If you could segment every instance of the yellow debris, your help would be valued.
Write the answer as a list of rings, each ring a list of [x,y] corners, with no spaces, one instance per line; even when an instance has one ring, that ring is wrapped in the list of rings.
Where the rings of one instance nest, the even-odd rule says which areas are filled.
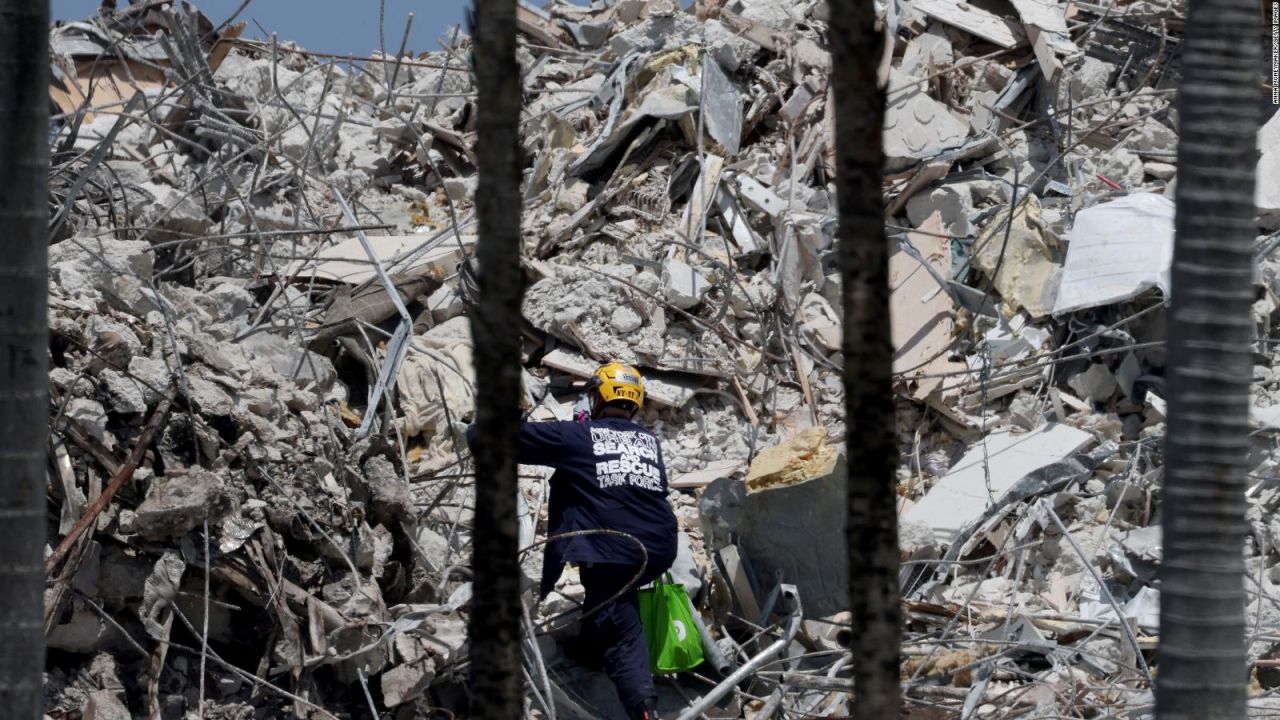
[[[834,468],[837,456],[836,449],[829,445],[826,429],[821,426],[806,429],[782,444],[762,451],[754,460],[746,478],[747,492],[752,493],[796,484],[830,474]]]
[[[362,418],[361,414],[349,407],[345,400],[339,402],[339,416],[348,427],[357,428],[362,424]]]

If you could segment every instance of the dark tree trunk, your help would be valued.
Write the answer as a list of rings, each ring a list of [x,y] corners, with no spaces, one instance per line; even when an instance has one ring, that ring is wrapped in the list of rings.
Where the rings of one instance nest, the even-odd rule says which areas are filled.
[[[1247,674],[1244,635],[1243,544],[1246,530],[1244,489],[1249,448],[1248,413],[1252,367],[1250,346],[1252,335],[1255,146],[1258,123],[1256,68],[1257,5],[1251,0],[1191,0],[1184,44],[1184,75],[1179,98],[1180,137],[1176,198],[1177,210],[1168,343],[1169,418],[1166,437],[1163,500],[1163,548],[1157,715],[1161,718],[1245,718]]]
[[[874,4],[863,0],[831,0],[832,82],[836,106],[836,175],[838,192],[840,257],[843,285],[843,345],[849,477],[847,535],[854,642],[852,648],[856,691],[852,709],[855,718],[871,720],[899,716],[899,661],[901,612],[899,603],[896,490],[897,456],[891,379],[893,354],[889,320],[888,243],[884,233],[882,128],[885,110],[885,91],[877,85],[877,70],[884,36],[876,30]]]
[[[477,147],[479,182],[476,198],[479,227],[479,303],[472,317],[477,383],[476,499],[473,556],[473,598],[469,629],[471,648],[471,717],[483,720],[508,720],[522,716],[520,637],[520,570],[518,556],[516,439],[520,417],[521,377],[521,302],[525,280],[520,262],[521,211],[518,131],[522,97],[520,71],[516,58],[516,0],[476,0],[474,59],[478,88]]]
[[[45,542],[45,466],[47,438],[47,327],[48,29],[48,3],[43,0],[0,0],[0,248],[4,253],[0,291],[0,367],[0,456],[4,459],[3,479],[0,483],[0,538],[5,558],[0,565],[0,707],[7,718],[30,719],[42,717],[44,652],[43,629],[43,553]]]

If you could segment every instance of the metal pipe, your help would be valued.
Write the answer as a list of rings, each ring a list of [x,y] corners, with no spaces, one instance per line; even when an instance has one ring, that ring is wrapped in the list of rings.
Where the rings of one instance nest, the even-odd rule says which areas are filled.
[[[737,685],[786,649],[790,645],[798,631],[803,619],[802,609],[798,592],[794,585],[781,585],[781,604],[790,607],[790,614],[783,637],[770,645],[751,659],[705,695],[678,717],[678,720],[695,720],[723,697],[734,689]]]
[[[689,604],[693,620],[701,641],[705,660],[722,676],[727,675],[734,664],[726,657],[719,647],[700,614],[692,605],[691,599]]]

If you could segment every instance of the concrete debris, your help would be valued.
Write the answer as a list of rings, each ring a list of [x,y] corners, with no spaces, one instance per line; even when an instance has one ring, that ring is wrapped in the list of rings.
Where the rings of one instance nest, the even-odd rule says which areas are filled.
[[[961,145],[969,133],[968,125],[953,115],[946,105],[929,96],[924,79],[907,75],[895,69],[891,70],[884,129],[884,150],[889,172],[913,167],[918,161],[935,156]]]
[[[460,32],[440,49],[335,62],[292,44],[247,40],[188,4],[162,0],[113,9],[52,29],[53,174],[50,250],[51,538],[69,532],[155,423],[136,470],[50,577],[48,704],[53,717],[190,716],[203,678],[207,717],[279,717],[358,709],[392,717],[465,716],[474,464],[456,431],[476,410],[471,326],[476,286],[476,104],[471,39]],[[883,7],[887,101],[884,135],[899,468],[900,546],[908,654],[923,659],[907,692],[961,717],[1006,715],[1019,702],[1045,716],[1094,716],[1151,703],[1143,659],[1152,659],[1165,382],[1165,332],[1178,132],[1171,91],[1179,81],[1183,7],[1138,2],[1109,7],[1044,0],[918,0]],[[572,420],[594,367],[608,359],[641,367],[649,400],[639,419],[658,434],[681,533],[677,569],[718,658],[739,661],[764,650],[784,618],[783,585],[797,588],[806,614],[787,676],[829,678],[756,687],[769,703],[726,696],[709,717],[842,716],[850,668],[832,655],[847,645],[846,493],[843,302],[836,239],[835,132],[827,3],[796,0],[619,0],[593,3],[517,3],[527,122],[523,123],[526,302],[510,329],[523,337],[523,401],[532,420]],[[1280,317],[1280,242],[1263,235],[1259,248],[1251,574],[1267,583],[1248,616],[1274,621],[1276,508],[1274,433],[1280,432],[1280,386],[1269,340]],[[558,717],[611,717],[617,701],[564,653],[569,624],[528,643],[548,667]],[[1280,114],[1259,133],[1258,228],[1280,228]],[[528,546],[546,524],[547,469],[521,468],[521,545]],[[216,652],[251,673],[267,672],[288,696],[177,652],[207,621]],[[529,603],[536,627],[579,608],[584,591],[573,568],[543,604]],[[123,634],[170,651],[161,680]],[[975,653],[974,637],[1010,643],[994,666]],[[951,686],[977,669],[992,668],[986,692]],[[664,683],[659,708],[676,717],[689,703]],[[1274,663],[1275,641],[1260,634],[1250,653]],[[521,558],[527,577],[540,575],[540,547]],[[529,717],[548,716],[531,692]],[[691,698],[706,687],[677,677]]]
[[[817,438],[813,435],[794,444],[799,455],[792,455],[789,472],[781,475],[790,481],[752,488],[748,481],[724,478],[711,483],[702,494],[700,505],[704,533],[710,549],[724,551],[734,546],[729,539],[738,538],[733,553],[744,566],[744,576],[735,589],[741,603],[748,587],[752,598],[766,597],[775,586],[774,577],[797,578],[806,608],[816,617],[827,617],[847,608],[848,586],[847,559],[842,542],[814,542],[815,538],[842,538],[845,524],[844,500],[847,496],[847,470],[844,458],[822,442],[818,450],[830,452],[830,456],[815,464],[812,443]],[[781,459],[775,455],[769,466]]]
[[[1017,481],[1039,469],[1072,455],[1094,440],[1087,432],[1069,426],[1054,424],[1024,434],[992,433],[968,451],[928,493],[906,513],[905,519],[930,525],[941,544],[950,545],[967,524],[981,517],[987,508],[998,503]]]
[[[231,490],[223,480],[214,473],[197,467],[191,468],[187,474],[168,477],[154,481],[145,500],[137,507],[135,525],[140,535],[150,538],[182,536],[205,521],[215,521],[232,508],[234,501],[231,495]]]
[[[1157,288],[1168,297],[1173,249],[1174,204],[1167,196],[1139,193],[1083,210],[1078,214],[1070,235],[1067,254],[1053,310],[1056,314],[1128,300],[1148,289]]]
[[[948,373],[964,369],[964,363],[952,360],[950,351],[955,327],[956,309],[945,285],[951,266],[951,242],[943,235],[940,214],[935,214],[919,225],[920,232],[910,234],[889,260],[891,299],[891,331],[895,348],[894,369],[897,381],[908,389],[910,396],[921,400],[931,395],[941,384]]]
[[[1010,20],[977,6],[958,0],[915,0],[912,7],[915,11],[964,31],[974,36],[1004,48],[1012,48],[1026,41],[1025,37],[1018,26]]]
[[[1009,304],[1025,311],[1033,318],[1042,318],[1053,310],[1062,271],[1061,260],[1062,251],[1056,239],[1043,222],[1039,204],[1033,195],[1011,211],[1008,207],[1002,208],[983,229],[974,245],[973,264],[986,275]]]
[[[826,428],[815,427],[806,430],[783,443],[765,450],[753,461],[745,479],[747,493],[753,493],[798,484],[814,478],[829,475],[835,466],[838,452],[828,444]]]

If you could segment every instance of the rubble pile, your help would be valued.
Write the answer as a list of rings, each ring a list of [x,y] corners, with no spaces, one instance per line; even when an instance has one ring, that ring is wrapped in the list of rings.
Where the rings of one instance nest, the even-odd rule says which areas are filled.
[[[216,24],[186,3],[146,2],[54,28],[50,293],[53,417],[49,478],[48,713],[52,718],[447,717],[465,715],[472,475],[461,427],[475,412],[469,306],[474,299],[475,92],[468,37],[455,31],[439,51],[342,58],[240,37],[244,24]],[[880,75],[889,90],[885,138],[898,422],[906,697],[916,713],[1099,715],[1148,709],[1157,622],[1164,325],[1172,236],[1181,3],[916,0],[881,8],[887,44]],[[598,0],[591,6],[519,3],[525,95],[525,403],[531,420],[570,419],[592,368],[609,359],[643,368],[651,401],[640,419],[660,436],[682,535],[675,575],[691,592],[710,654],[707,672],[662,682],[662,710],[676,717],[698,697],[716,698],[715,717],[841,717],[849,691],[844,445],[840,281],[835,259],[834,125],[825,3],[815,0]],[[1274,433],[1280,426],[1271,338],[1280,278],[1275,235],[1259,238],[1256,485],[1251,489],[1251,617],[1264,629],[1276,613]],[[529,716],[617,717],[608,681],[562,657],[583,592],[572,569],[543,603],[529,602]],[[521,470],[521,536],[525,576],[538,578],[548,470]],[[1259,633],[1251,649],[1260,690],[1278,686],[1275,634]],[[716,684],[781,637],[791,641],[740,687]],[[1260,177],[1280,167],[1280,119],[1260,134]],[[1259,227],[1273,231],[1280,209],[1259,181]]]

